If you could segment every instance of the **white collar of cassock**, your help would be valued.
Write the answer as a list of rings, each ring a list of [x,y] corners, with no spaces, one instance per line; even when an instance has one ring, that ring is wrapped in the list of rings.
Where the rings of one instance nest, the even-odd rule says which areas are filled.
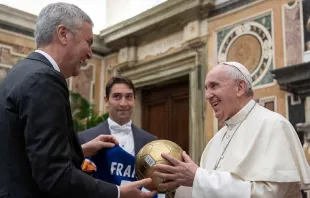
[[[256,102],[254,100],[250,100],[239,112],[229,119],[225,121],[225,124],[228,126],[233,126],[237,124],[238,124],[244,120],[249,112],[255,104]]]
[[[111,133],[128,133],[132,132],[132,127],[131,129],[132,121],[131,119],[128,123],[127,123],[123,125],[120,125],[114,121],[112,119],[108,118],[109,130],[110,128]]]

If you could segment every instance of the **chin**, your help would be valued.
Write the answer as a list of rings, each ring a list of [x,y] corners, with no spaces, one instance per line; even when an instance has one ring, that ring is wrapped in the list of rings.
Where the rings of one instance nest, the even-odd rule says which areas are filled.
[[[74,71],[72,75],[73,76],[78,76],[80,74],[80,70],[76,71]]]

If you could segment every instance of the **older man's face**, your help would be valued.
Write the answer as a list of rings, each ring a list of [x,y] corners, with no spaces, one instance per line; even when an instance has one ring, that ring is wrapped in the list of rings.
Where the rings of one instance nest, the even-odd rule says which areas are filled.
[[[222,121],[224,121],[232,117],[236,113],[236,106],[238,98],[237,93],[237,85],[236,81],[230,78],[227,74],[225,67],[217,66],[210,71],[206,77],[205,84],[205,94],[206,100],[208,100],[215,113],[216,118]]]
[[[68,51],[69,51],[67,67],[71,70],[71,76],[76,76],[78,75],[80,71],[80,67],[84,64],[86,64],[87,60],[91,59],[93,54],[92,53],[91,44],[92,46],[93,40],[92,26],[90,23],[84,22],[77,30],[75,35],[71,34],[69,39],[70,41],[68,44]]]

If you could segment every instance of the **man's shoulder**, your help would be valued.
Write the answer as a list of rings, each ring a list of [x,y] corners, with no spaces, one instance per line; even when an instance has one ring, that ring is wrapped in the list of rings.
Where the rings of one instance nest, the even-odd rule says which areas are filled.
[[[266,128],[278,127],[276,128],[282,127],[289,128],[293,130],[293,126],[292,126],[291,122],[282,115],[281,114],[270,110],[264,107],[260,106],[258,107],[256,112],[251,119],[261,128],[268,129]],[[270,130],[268,130],[261,130],[266,132]]]
[[[35,81],[40,79],[43,80],[42,77],[43,76],[45,77],[44,81],[45,80],[52,77],[54,82],[57,78],[63,80],[64,82],[64,79],[60,73],[53,68],[49,66],[42,62],[29,59],[26,58],[20,61],[15,65],[13,67],[9,72],[7,76],[7,78],[11,80],[15,78],[19,80],[16,80],[21,82],[26,81]]]
[[[279,113],[272,111],[264,107],[259,105],[256,112],[254,116],[261,119],[265,122],[273,122],[277,121],[282,122],[289,122],[286,118]]]
[[[102,134],[109,134],[109,132],[104,130],[107,130],[105,126],[106,125],[108,124],[106,119],[105,121],[96,126],[77,133],[80,143],[83,144],[93,139]]]
[[[137,127],[133,124],[132,126],[133,130],[137,133],[139,133],[139,135],[141,135],[149,139],[153,139],[154,140],[158,139],[157,137],[146,131],[142,129]]]

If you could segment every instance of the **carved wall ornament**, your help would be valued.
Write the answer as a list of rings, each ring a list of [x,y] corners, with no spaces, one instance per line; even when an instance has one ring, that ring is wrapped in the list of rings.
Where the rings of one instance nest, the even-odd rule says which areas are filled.
[[[253,86],[257,85],[262,78],[270,68],[272,63],[273,57],[273,41],[270,32],[261,24],[255,21],[245,23],[241,24],[234,27],[229,30],[219,46],[218,55],[218,62],[233,61],[239,62],[246,66],[249,70],[253,79]]]
[[[139,61],[141,61],[145,59],[146,57],[151,56],[156,56],[164,53],[170,50],[171,49],[175,49],[180,48],[183,41],[183,32],[179,32],[164,38],[142,46],[137,47],[137,56]]]

